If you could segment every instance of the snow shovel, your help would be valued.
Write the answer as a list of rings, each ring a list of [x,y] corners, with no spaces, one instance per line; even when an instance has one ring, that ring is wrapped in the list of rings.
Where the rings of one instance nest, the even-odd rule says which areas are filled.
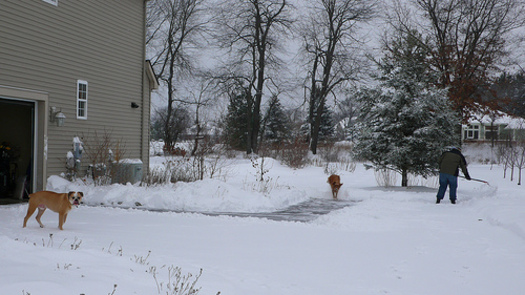
[[[472,178],[469,180],[474,181],[475,181],[479,182],[484,183],[490,186],[489,182],[486,181],[481,179]],[[459,177],[467,179],[463,176],[459,176]]]

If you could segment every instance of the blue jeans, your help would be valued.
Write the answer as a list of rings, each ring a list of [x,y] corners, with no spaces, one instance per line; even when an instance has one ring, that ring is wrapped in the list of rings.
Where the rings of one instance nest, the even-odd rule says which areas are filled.
[[[437,196],[437,198],[441,200],[444,198],[445,192],[447,188],[447,184],[450,188],[449,193],[450,199],[451,201],[455,201],[457,197],[456,193],[458,184],[457,180],[457,176],[456,176],[449,174],[444,173],[440,173],[439,178],[439,184],[440,184]]]

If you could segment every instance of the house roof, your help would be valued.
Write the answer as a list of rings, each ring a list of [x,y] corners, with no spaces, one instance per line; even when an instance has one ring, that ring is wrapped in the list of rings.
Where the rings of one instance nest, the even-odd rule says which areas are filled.
[[[146,60],[146,70],[147,76],[150,82],[150,88],[154,90],[159,88],[159,84],[155,74],[152,66],[150,60]]]
[[[485,125],[506,125],[505,129],[525,129],[525,119],[518,117],[512,116],[504,112],[500,111],[492,111],[488,114],[477,114],[473,115],[471,119],[469,119],[469,124],[475,123],[479,123]]]

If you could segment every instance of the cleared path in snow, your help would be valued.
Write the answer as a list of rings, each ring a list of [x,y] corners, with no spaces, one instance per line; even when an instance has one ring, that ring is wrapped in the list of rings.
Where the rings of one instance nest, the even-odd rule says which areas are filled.
[[[319,199],[315,198],[289,207],[285,209],[272,212],[241,213],[237,212],[191,212],[194,213],[200,213],[212,216],[219,216],[250,217],[262,218],[277,221],[287,221],[306,222],[314,220],[320,216],[324,215],[336,210],[342,209],[346,207],[354,205],[358,201],[344,200],[335,200]]]
[[[283,209],[272,212],[215,212],[203,211],[181,210],[157,209],[151,209],[136,207],[130,207],[118,206],[118,208],[125,209],[134,209],[147,211],[160,212],[190,213],[194,213],[212,216],[250,217],[266,219],[276,221],[305,222],[312,221],[325,214],[351,206],[355,205],[359,201],[351,200],[337,200],[329,199],[313,198],[306,201],[288,207]],[[113,208],[113,206],[101,206],[105,207]]]

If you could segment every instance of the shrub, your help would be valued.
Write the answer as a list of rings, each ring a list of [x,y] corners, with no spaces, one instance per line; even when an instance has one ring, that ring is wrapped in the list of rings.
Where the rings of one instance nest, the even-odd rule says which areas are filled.
[[[308,143],[304,142],[297,138],[292,142],[283,145],[281,151],[281,159],[283,163],[292,168],[301,168],[305,166],[307,162],[307,156],[309,152],[309,148]]]

